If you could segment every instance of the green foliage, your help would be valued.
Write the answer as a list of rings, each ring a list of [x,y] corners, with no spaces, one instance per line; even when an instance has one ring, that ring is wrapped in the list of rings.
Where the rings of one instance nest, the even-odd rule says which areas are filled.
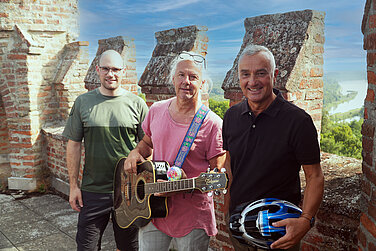
[[[362,139],[361,131],[361,127],[363,120],[361,119],[357,121],[345,122],[335,122],[331,120],[329,115],[327,111],[323,110],[322,122],[320,143],[322,151],[339,155],[361,159]]]
[[[364,105],[362,108],[354,109],[351,110],[343,113],[337,113],[330,116],[330,119],[334,121],[342,121],[350,118],[357,117],[363,118],[364,116]]]
[[[227,100],[221,101],[215,100],[211,98],[209,100],[209,108],[214,112],[220,117],[223,119],[223,117],[225,113],[229,107],[229,101]]]
[[[42,183],[42,184],[39,185],[37,189],[38,192],[41,193],[46,193],[47,189],[46,191],[46,185]]]
[[[141,93],[139,93],[138,96],[141,97],[146,103],[146,98],[145,94]]]

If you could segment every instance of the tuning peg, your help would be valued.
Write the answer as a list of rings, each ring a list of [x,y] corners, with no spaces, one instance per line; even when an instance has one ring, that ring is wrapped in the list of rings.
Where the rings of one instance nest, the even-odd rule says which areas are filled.
[[[224,173],[226,172],[226,169],[225,168],[221,168],[221,172]]]
[[[218,172],[218,168],[215,167],[212,171],[213,172]]]
[[[208,173],[212,170],[210,168],[207,168],[207,173]]]
[[[218,196],[219,194],[220,196],[220,191],[216,190],[214,191],[214,195]]]
[[[223,189],[222,192],[223,194],[227,194],[227,189]]]
[[[209,193],[208,191],[208,196],[211,197],[213,196],[213,192],[211,190]]]

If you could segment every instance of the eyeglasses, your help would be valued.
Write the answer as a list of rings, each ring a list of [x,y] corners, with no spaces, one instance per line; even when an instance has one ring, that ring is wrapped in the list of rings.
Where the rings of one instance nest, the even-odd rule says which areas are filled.
[[[179,54],[179,58],[182,59],[187,59],[187,55],[188,56],[192,57],[193,61],[198,64],[204,63],[203,64],[204,68],[206,69],[206,61],[204,57],[200,55],[196,54],[192,54],[187,52],[182,52]]]
[[[117,68],[103,67],[99,66],[99,67],[104,74],[108,74],[111,70],[114,74],[116,74],[120,73],[121,70],[123,70],[123,68]]]

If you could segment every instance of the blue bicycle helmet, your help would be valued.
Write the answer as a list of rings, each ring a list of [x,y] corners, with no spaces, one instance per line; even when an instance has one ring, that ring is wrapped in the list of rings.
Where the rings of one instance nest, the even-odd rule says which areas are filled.
[[[241,243],[266,249],[270,249],[270,245],[275,241],[285,235],[286,231],[285,227],[273,227],[272,223],[289,218],[299,218],[302,212],[300,208],[290,202],[273,198],[264,198],[248,204],[243,204],[238,206],[234,211],[230,218],[230,229],[234,238],[236,238]]]

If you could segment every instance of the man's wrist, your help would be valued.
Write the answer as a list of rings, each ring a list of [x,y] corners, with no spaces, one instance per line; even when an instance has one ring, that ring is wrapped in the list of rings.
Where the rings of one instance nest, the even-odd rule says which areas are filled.
[[[308,221],[310,224],[311,229],[314,225],[315,221],[315,217],[310,215],[311,214],[306,213],[302,213],[300,217],[300,218],[304,218],[304,219],[308,220]]]

